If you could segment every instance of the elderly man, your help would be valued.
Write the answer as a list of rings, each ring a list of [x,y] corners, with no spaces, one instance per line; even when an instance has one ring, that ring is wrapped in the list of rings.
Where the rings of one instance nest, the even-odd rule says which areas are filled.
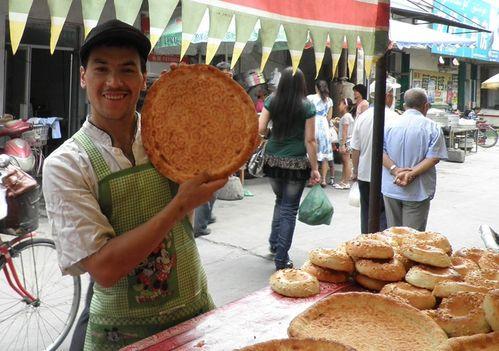
[[[372,140],[373,124],[374,108],[372,105],[369,109],[357,117],[354,126],[352,138],[350,144],[352,151],[352,160],[353,166],[352,179],[358,181],[360,194],[361,214],[361,232],[364,234],[368,233],[369,194],[370,190],[372,147]],[[386,84],[385,115],[385,125],[389,124],[394,119],[399,116],[394,112],[389,109],[394,102],[394,91],[399,85],[387,80]],[[381,203],[380,224],[380,229],[383,230],[387,228],[386,224],[386,220],[383,203]],[[371,89],[373,94],[374,83]]]
[[[388,226],[408,226],[421,231],[425,231],[431,200],[434,196],[436,187],[436,164],[442,159],[447,158],[447,152],[442,131],[435,122],[425,117],[429,107],[426,91],[418,87],[407,91],[404,96],[406,111],[400,118],[385,128],[383,166],[382,191],[384,198]]]

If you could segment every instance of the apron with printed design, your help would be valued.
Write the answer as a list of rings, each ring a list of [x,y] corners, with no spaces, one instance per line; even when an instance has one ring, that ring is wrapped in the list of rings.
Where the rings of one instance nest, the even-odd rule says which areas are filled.
[[[127,276],[123,278],[111,288],[105,288],[96,283],[90,309],[90,319],[88,324],[84,350],[116,350],[212,309],[214,305],[208,292],[206,278],[192,233],[192,228],[189,221],[185,219],[179,223],[166,235],[164,240],[147,258]],[[88,154],[99,181],[99,205],[118,236],[144,223],[161,210],[171,201],[176,185],[158,173],[150,163],[112,173],[101,155],[89,137],[81,131],[74,134],[74,139]]]

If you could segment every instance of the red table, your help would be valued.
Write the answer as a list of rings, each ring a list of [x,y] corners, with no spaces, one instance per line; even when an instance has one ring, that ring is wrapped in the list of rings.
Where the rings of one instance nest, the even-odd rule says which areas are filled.
[[[122,351],[132,351],[145,350],[149,351],[190,350],[231,350],[273,339],[286,338],[288,325],[294,317],[319,300],[331,294],[356,289],[354,285],[350,283],[339,284],[321,283],[321,294],[308,298],[287,298],[275,293],[268,287],[257,291],[241,299],[194,318],[122,349]]]

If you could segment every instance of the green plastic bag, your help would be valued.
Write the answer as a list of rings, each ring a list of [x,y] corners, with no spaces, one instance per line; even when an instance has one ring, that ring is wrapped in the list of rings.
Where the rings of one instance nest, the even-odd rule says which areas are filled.
[[[298,220],[309,225],[319,225],[323,224],[330,225],[334,209],[325,192],[319,184],[316,184],[309,192],[300,205],[298,213]]]

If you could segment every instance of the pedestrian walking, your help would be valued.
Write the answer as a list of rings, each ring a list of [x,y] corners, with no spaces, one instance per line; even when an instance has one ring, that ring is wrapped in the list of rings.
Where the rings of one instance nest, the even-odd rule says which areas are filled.
[[[328,165],[329,167],[330,177],[329,181],[330,185],[334,183],[334,166],[332,144],[329,123],[332,119],[333,107],[333,102],[329,95],[329,90],[327,82],[323,80],[318,80],[315,84],[315,89],[316,93],[308,96],[309,101],[313,103],[316,109],[315,126],[315,132],[317,148],[317,160],[320,166],[321,180],[321,187],[327,187],[327,179]]]
[[[430,207],[430,201],[434,197],[436,189],[436,165],[442,159],[448,158],[442,130],[436,123],[425,116],[430,107],[425,89],[414,88],[405,92],[404,97],[405,112],[401,117],[386,127],[385,131],[383,165],[382,190],[386,211],[388,226],[407,226],[421,231],[425,230]]]
[[[283,70],[276,92],[266,99],[259,121],[259,132],[262,137],[268,135],[268,124],[272,121],[272,130],[266,146],[264,172],[268,176],[273,191],[276,197],[269,241],[271,253],[275,254],[275,266],[277,270],[285,268],[293,268],[293,263],[289,257],[288,252],[291,247],[299,204],[307,179],[312,184],[317,184],[321,179],[318,169],[316,153],[315,124],[316,107],[306,98],[306,87],[304,75],[299,68],[293,75],[293,69],[289,67]]]

